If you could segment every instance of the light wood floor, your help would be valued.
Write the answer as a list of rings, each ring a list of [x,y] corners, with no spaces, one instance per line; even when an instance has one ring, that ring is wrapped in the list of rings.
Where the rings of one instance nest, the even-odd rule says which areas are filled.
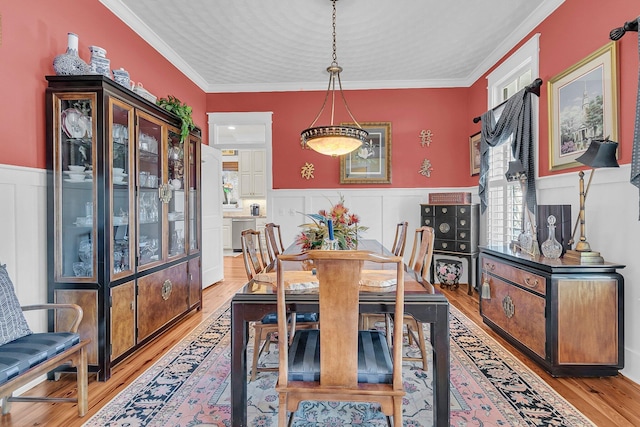
[[[13,403],[11,413],[0,418],[0,426],[24,427],[31,426],[54,426],[75,427],[81,425],[178,342],[218,307],[229,300],[246,279],[241,257],[225,257],[225,280],[206,289],[203,296],[203,309],[188,316],[171,330],[114,368],[111,379],[106,382],[97,382],[94,375],[90,376],[89,389],[89,411],[84,418],[77,418],[77,409],[74,404],[22,403]],[[640,386],[621,375],[607,378],[552,378],[484,325],[479,314],[477,294],[472,297],[466,295],[466,284],[455,291],[443,290],[450,302],[502,344],[546,381],[559,393],[594,422],[598,426],[640,426]],[[63,375],[59,382],[46,381],[33,388],[26,394],[39,395],[47,394],[63,397],[75,395],[75,376]]]

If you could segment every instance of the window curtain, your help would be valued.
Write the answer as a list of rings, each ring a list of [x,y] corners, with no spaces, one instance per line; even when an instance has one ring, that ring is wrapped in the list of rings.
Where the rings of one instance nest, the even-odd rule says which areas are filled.
[[[500,145],[505,142],[513,135],[511,150],[514,158],[520,160],[525,170],[527,178],[526,187],[526,201],[528,210],[535,214],[536,200],[535,175],[533,151],[532,112],[532,92],[522,89],[507,100],[497,121],[496,122],[494,108],[486,112],[481,116],[482,125],[481,136],[481,160],[479,182],[479,193],[481,204],[481,210],[484,214],[487,206],[488,189],[489,149]]]
[[[639,82],[638,90],[636,112],[636,116],[634,132],[631,167],[631,173],[630,180],[631,184],[639,188],[640,190],[640,84]],[[638,32],[638,41],[639,55],[640,53],[640,29]],[[640,27],[640,16],[636,19]],[[639,214],[639,221],[640,219],[640,212]]]

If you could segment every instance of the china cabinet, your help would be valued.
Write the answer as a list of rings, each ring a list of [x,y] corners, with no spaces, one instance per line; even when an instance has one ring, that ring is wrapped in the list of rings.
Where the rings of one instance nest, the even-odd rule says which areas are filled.
[[[186,141],[181,140],[178,118],[100,74],[79,76],[47,76],[46,101],[48,192],[48,267],[49,301],[75,303],[82,307],[84,315],[79,331],[82,336],[91,340],[88,356],[90,372],[96,372],[99,380],[107,380],[114,365],[167,329],[191,310],[201,308],[200,234],[200,130],[194,130]],[[55,330],[64,319],[50,318],[50,329]]]

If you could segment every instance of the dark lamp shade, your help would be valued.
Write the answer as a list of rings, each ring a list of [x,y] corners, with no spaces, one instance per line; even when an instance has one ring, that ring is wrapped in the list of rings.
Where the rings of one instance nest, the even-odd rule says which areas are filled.
[[[504,177],[509,181],[519,180],[521,177],[526,176],[526,172],[520,160],[513,161],[509,162],[508,169]]]
[[[616,151],[618,146],[617,142],[605,140],[593,140],[585,152],[580,157],[576,158],[578,162],[593,168],[614,167],[619,167],[616,157]]]

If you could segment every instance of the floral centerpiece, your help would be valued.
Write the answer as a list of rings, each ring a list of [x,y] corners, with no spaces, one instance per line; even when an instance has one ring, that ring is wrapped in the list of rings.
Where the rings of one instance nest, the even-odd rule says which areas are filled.
[[[331,225],[333,236],[341,250],[356,249],[359,235],[361,233],[369,228],[359,225],[360,219],[358,215],[350,212],[348,208],[344,205],[344,198],[341,194],[338,203],[332,205],[329,211],[323,210],[319,210],[317,214],[304,214],[313,221],[299,226],[304,229],[296,238],[296,242],[304,251],[316,249],[321,249],[324,241],[329,238]]]

